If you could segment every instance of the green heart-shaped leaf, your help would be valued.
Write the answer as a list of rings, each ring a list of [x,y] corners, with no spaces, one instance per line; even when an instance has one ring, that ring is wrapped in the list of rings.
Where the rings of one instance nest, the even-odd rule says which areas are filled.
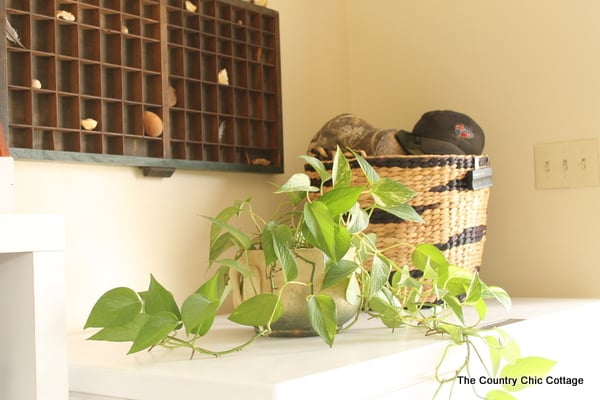
[[[333,344],[337,330],[337,311],[335,303],[331,297],[327,295],[322,294],[320,295],[315,295],[310,297],[308,303],[308,316],[312,327],[327,344],[331,347]]]
[[[120,326],[128,323],[132,321],[136,315],[140,313],[143,305],[137,293],[131,289],[123,287],[119,287],[110,290],[103,294],[94,305],[86,322],[84,328],[97,327],[107,327]]]
[[[250,298],[239,305],[229,317],[231,321],[242,325],[253,326],[265,326],[271,324],[281,317],[283,311],[283,307],[276,294],[260,294]]]

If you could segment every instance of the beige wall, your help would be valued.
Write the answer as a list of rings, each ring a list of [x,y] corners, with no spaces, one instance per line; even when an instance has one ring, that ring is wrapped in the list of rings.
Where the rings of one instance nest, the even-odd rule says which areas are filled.
[[[541,142],[598,137],[598,116],[600,109],[600,27],[596,19],[600,12],[600,3],[592,0],[572,1],[517,0],[499,1],[462,0],[454,1],[439,0],[413,1],[380,0],[375,1],[349,0],[349,42],[352,79],[352,109],[380,126],[410,129],[424,111],[448,107],[469,114],[481,124],[487,135],[487,150],[493,162],[495,183],[489,204],[488,237],[481,276],[488,282],[505,286],[513,296],[600,296],[596,283],[600,278],[600,261],[594,253],[600,241],[600,187],[539,191],[534,188],[533,145]]]
[[[411,128],[423,111],[449,107],[470,114],[487,130],[487,150],[494,162],[495,182],[490,203],[489,230],[483,272],[485,280],[506,287],[513,295],[599,296],[593,282],[600,277],[592,252],[600,234],[599,214],[595,209],[600,192],[598,188],[539,191],[534,190],[532,148],[534,143],[572,138],[597,137],[594,117],[600,106],[600,83],[595,74],[600,71],[599,30],[593,16],[600,14],[600,5],[592,0],[547,2],[540,0],[483,2],[479,0],[446,1],[350,0],[270,0],[269,5],[280,12],[286,174],[302,169],[297,157],[323,122],[338,113],[352,110],[382,127]],[[233,200],[251,195],[263,210],[268,210],[272,201],[268,180],[281,180],[284,176],[179,170],[169,179],[144,178],[136,168],[24,161],[16,162],[16,199],[19,212],[65,214],[67,234],[68,329],[79,330],[94,300],[107,289],[123,284],[144,290],[151,272],[181,299],[203,281],[207,255],[207,223],[200,215],[211,215]]]

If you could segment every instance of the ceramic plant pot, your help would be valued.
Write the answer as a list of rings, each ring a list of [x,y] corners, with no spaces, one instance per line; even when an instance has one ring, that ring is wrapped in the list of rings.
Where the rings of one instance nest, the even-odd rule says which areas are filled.
[[[245,300],[255,295],[255,290],[261,293],[271,293],[278,294],[284,282],[283,272],[279,266],[273,268],[265,266],[264,254],[259,250],[248,252],[248,266],[252,272],[250,278],[245,278],[236,271],[231,270],[232,293],[233,302],[235,307]],[[316,336],[317,334],[311,327],[308,317],[307,297],[311,294],[311,287],[297,284],[289,284],[284,289],[282,297],[283,315],[271,325],[272,332],[271,336],[282,336],[293,337]],[[325,289],[321,289],[325,270],[323,253],[316,249],[300,249],[299,252],[303,258],[310,260],[315,263],[314,283],[315,282],[314,294],[329,294],[335,302],[337,309],[338,323],[340,327],[356,315],[360,303],[358,298],[349,303],[346,295],[347,281],[340,282]],[[297,257],[299,273],[295,281],[309,283],[313,269],[312,265]]]

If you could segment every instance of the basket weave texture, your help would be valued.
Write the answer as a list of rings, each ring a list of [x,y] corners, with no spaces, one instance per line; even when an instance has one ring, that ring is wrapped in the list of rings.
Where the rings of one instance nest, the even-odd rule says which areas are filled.
[[[384,254],[400,265],[411,265],[411,256],[412,250],[410,246],[396,246],[399,242],[414,245],[425,243],[432,244],[439,248],[451,263],[474,271],[480,269],[486,233],[487,207],[490,191],[489,187],[476,190],[470,188],[468,174],[475,169],[477,163],[481,166],[488,164],[487,156],[448,155],[365,157],[382,178],[390,178],[403,184],[418,193],[410,202],[426,223],[405,221],[389,214],[382,212],[373,213],[368,230],[377,235],[378,248],[394,247]],[[367,184],[366,180],[356,160],[350,160],[353,184]],[[315,186],[320,185],[319,175],[307,164],[305,170]],[[368,195],[360,199],[361,205],[366,206],[372,205],[372,200]],[[333,161],[324,161],[326,168],[331,170]]]

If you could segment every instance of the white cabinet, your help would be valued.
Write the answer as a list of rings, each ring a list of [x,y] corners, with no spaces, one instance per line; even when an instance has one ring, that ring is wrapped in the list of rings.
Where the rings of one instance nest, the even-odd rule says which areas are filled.
[[[2,321],[0,332],[0,400],[64,400],[68,398],[67,347],[65,312],[65,301],[66,293],[64,259],[64,226],[62,217],[45,215],[0,215],[0,314]]]

